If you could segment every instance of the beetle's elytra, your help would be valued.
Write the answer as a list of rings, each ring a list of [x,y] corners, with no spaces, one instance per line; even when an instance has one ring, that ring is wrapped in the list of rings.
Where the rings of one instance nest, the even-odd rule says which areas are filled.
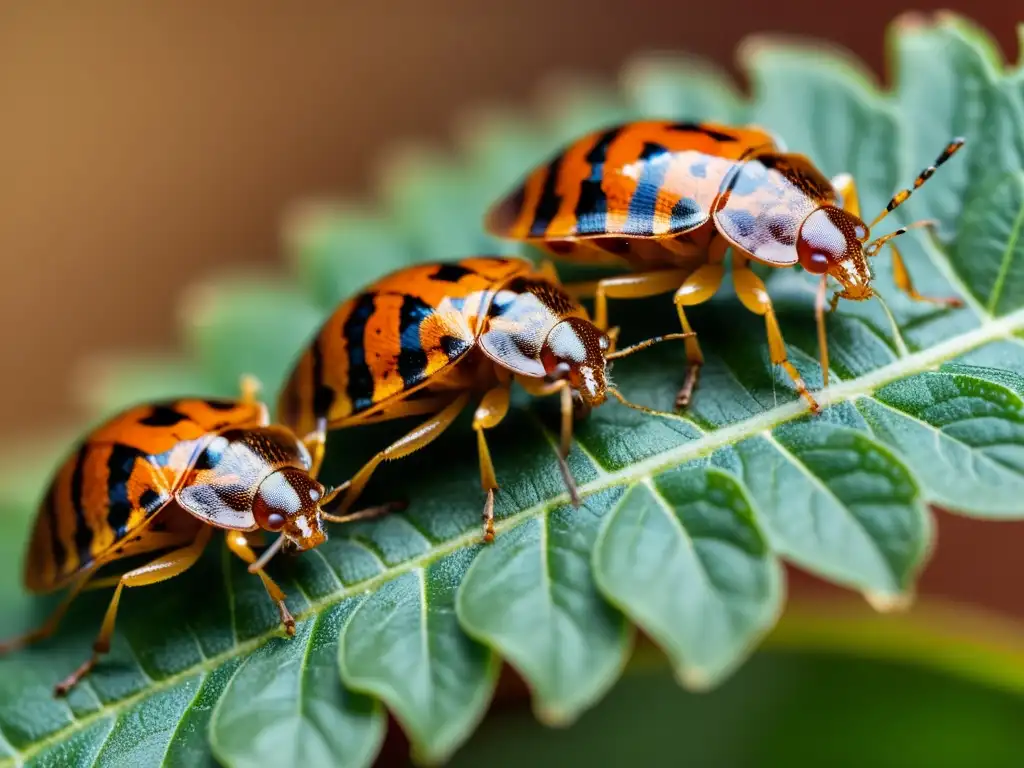
[[[804,155],[787,152],[775,137],[754,125],[740,128],[717,124],[642,120],[612,127],[580,138],[533,171],[487,214],[487,228],[497,236],[538,244],[558,258],[583,262],[628,264],[634,273],[599,281],[596,286],[566,287],[574,296],[594,295],[596,327],[606,329],[608,298],[640,298],[672,292],[683,331],[692,331],[685,309],[711,299],[723,281],[725,252],[732,247],[733,279],[738,296],[747,309],[765,317],[771,362],[782,366],[814,411],[819,407],[789,359],[764,282],[747,267],[751,260],[777,267],[799,266],[822,277],[817,310],[823,374],[827,385],[828,369],[824,327],[826,277],[832,276],[843,287],[831,298],[833,311],[839,299],[864,300],[874,295],[868,261],[887,242],[892,248],[896,286],[914,300],[959,307],[960,299],[923,296],[916,291],[892,238],[927,222],[917,222],[871,241],[870,230],[903,202],[964,144],[962,138],[951,141],[935,162],[919,175],[910,190],[899,191],[869,226],[862,221],[855,182],[846,173],[829,180]],[[680,408],[688,405],[704,358],[696,335],[686,340],[689,369],[676,403]]]

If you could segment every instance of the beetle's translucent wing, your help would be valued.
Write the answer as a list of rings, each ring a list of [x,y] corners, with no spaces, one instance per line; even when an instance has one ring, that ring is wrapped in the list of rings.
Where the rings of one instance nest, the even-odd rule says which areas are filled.
[[[730,242],[759,261],[778,266],[792,265],[799,261],[795,245],[801,223],[814,210],[824,205],[834,205],[838,197],[830,182],[805,155],[772,153],[757,156],[738,165],[727,179],[714,213],[715,226]]]

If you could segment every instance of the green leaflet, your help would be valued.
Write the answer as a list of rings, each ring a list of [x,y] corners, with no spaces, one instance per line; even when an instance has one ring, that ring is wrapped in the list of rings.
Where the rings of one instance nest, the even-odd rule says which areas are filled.
[[[583,131],[639,115],[757,122],[779,132],[791,149],[808,153],[827,173],[853,172],[869,219],[958,133],[969,145],[878,232],[928,215],[942,218],[937,236],[914,232],[899,242],[918,289],[934,295],[962,295],[968,306],[954,312],[910,301],[894,289],[889,255],[875,259],[876,284],[892,310],[898,332],[878,303],[844,304],[829,320],[831,387],[819,397],[826,411],[810,418],[786,378],[769,366],[762,321],[741,309],[728,289],[692,314],[708,359],[694,403],[687,414],[649,417],[610,403],[579,424],[570,462],[586,502],[571,509],[554,460],[555,404],[519,397],[508,419],[489,436],[502,488],[496,500],[498,539],[491,547],[479,546],[481,506],[474,440],[463,418],[431,448],[381,470],[368,490],[366,503],[402,497],[412,502],[405,513],[335,529],[320,550],[272,563],[300,625],[297,637],[284,640],[261,584],[217,545],[182,579],[126,594],[112,655],[67,701],[54,701],[49,688],[86,654],[108,597],[90,593],[75,606],[56,638],[0,661],[0,764],[338,765],[369,766],[383,741],[386,706],[426,763],[444,760],[470,736],[489,704],[499,659],[511,663],[531,687],[536,714],[546,722],[569,723],[597,702],[620,677],[637,624],[667,654],[683,684],[712,687],[735,669],[774,623],[783,599],[783,560],[864,594],[882,609],[907,600],[933,542],[929,503],[974,516],[1020,519],[1024,468],[1024,284],[1018,275],[1022,254],[1024,76],[1004,70],[981,31],[945,16],[937,25],[894,25],[895,91],[880,94],[856,63],[824,53],[758,41],[743,47],[755,97],[746,103],[704,64],[647,58],[626,68],[620,89],[552,82],[536,121],[480,113],[462,124],[464,150],[453,156],[417,149],[396,160],[383,180],[383,209],[304,207],[290,221],[288,241],[295,280],[220,282],[193,294],[184,311],[189,363],[122,364],[95,379],[88,400],[99,413],[182,386],[230,394],[243,372],[262,378],[269,403],[305,341],[335,302],[379,274],[414,261],[520,250],[485,236],[479,219],[487,205],[528,168]],[[0,609],[13,630],[38,622],[46,606],[19,594],[16,570],[41,472],[28,470],[2,488],[3,500],[21,515],[0,516]],[[768,283],[794,363],[815,390],[821,383],[812,315],[813,283],[796,270],[781,270]],[[632,401],[667,409],[684,370],[679,346],[662,345],[615,365],[615,381]],[[323,474],[328,483],[342,482],[372,452],[410,427],[393,424],[334,436]],[[627,342],[676,327],[670,302],[613,302],[611,311]]]
[[[210,735],[213,751],[224,764],[235,766],[286,765],[360,765],[372,760],[384,737],[385,719],[379,705],[365,697],[349,693],[337,683],[333,674],[338,633],[348,620],[358,601],[351,600],[332,607],[301,625],[292,640],[276,639],[258,649],[236,668],[212,716]]]
[[[422,757],[434,762],[442,761],[471,733],[490,701],[498,670],[495,657],[488,650],[472,642],[461,630],[455,616],[454,600],[460,577],[474,557],[472,550],[459,550],[436,562],[387,582],[361,605],[346,627],[338,652],[343,679],[350,687],[379,696],[403,723],[421,749]]]
[[[735,479],[719,471],[677,470],[659,476],[655,481],[635,485],[616,506],[593,551],[595,575],[603,592],[659,642],[673,660],[681,683],[698,689],[721,677],[742,655],[755,636],[771,627],[781,606],[781,567],[754,525],[752,507]]]

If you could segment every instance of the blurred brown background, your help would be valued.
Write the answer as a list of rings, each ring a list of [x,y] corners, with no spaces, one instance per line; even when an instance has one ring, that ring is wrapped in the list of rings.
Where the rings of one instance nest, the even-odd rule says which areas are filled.
[[[92,353],[127,348],[169,348],[175,344],[176,304],[186,282],[229,264],[278,264],[280,213],[296,197],[361,192],[371,181],[377,158],[397,138],[444,138],[455,111],[486,101],[526,102],[544,74],[565,69],[611,76],[630,54],[651,50],[690,50],[729,66],[736,43],[748,33],[775,31],[826,38],[852,49],[881,71],[884,26],[905,8],[878,0],[824,4],[811,0],[785,3],[580,0],[393,0],[389,2],[190,0],[162,4],[97,0],[88,3],[0,0],[0,339],[5,363],[0,381],[0,434],[14,436],[75,417],[68,376]],[[1024,610],[1006,578],[1021,536],[1006,536],[1006,526],[945,520],[940,534],[939,561],[930,573],[931,589]],[[970,14],[994,33],[1010,57],[1017,57],[1014,3],[957,1],[946,6]],[[961,578],[970,567],[972,588]]]

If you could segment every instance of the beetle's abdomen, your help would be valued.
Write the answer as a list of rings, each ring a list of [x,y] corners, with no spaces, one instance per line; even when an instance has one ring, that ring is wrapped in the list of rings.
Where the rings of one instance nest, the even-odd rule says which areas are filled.
[[[389,274],[337,308],[299,360],[280,396],[278,419],[302,436],[313,431],[320,416],[333,425],[351,416],[377,409],[421,386],[463,357],[473,347],[495,289],[515,274],[531,270],[530,262],[513,258],[474,258],[453,262],[418,265]]]
[[[640,121],[615,127],[583,137],[531,173],[513,192],[493,207],[487,217],[487,228],[498,236],[523,240],[559,240],[619,235],[644,238],[676,236],[706,223],[725,176],[740,158],[776,147],[770,134],[754,127],[738,128],[708,123],[676,123],[665,121]]]

